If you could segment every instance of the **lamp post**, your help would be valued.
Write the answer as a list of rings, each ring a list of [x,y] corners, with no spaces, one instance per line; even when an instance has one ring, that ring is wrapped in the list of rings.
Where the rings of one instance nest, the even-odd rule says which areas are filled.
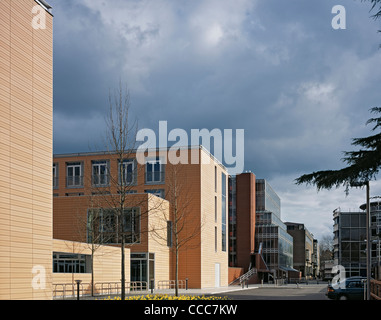
[[[371,264],[370,260],[371,258],[371,254],[370,233],[370,206],[369,185],[369,181],[365,181],[366,189],[366,235],[367,243],[366,241],[367,256],[366,254],[367,260],[367,273],[366,294],[366,300],[370,300],[370,279],[371,269],[370,271]]]
[[[370,190],[369,181],[365,181],[363,182],[355,182],[351,183],[352,188],[353,187],[360,187],[365,185],[366,187],[366,293],[365,298],[366,300],[370,300],[370,286],[371,264],[371,253],[370,232]]]

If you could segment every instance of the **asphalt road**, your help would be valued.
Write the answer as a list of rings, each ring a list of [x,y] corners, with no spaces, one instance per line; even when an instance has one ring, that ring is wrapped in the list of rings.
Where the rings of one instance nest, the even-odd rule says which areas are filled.
[[[300,287],[294,286],[270,287],[260,287],[252,289],[241,290],[233,292],[222,294],[219,296],[225,296],[233,300],[330,300],[325,295],[327,285],[305,285]]]

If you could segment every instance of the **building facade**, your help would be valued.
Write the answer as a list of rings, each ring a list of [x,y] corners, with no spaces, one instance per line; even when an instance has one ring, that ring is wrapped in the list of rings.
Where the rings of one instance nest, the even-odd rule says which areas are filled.
[[[52,189],[51,182],[53,91],[53,18],[50,7],[45,1],[29,0],[16,1],[10,0],[1,0],[0,5],[0,113],[0,155],[2,162],[2,169],[0,173],[0,265],[0,299],[40,299],[51,298],[52,248]]]
[[[227,209],[228,187],[227,171],[210,153],[200,146],[183,149],[188,160],[176,165],[167,160],[177,156],[168,149],[155,151],[141,163],[135,153],[124,159],[117,159],[114,153],[90,153],[55,155],[53,163],[54,188],[53,206],[54,210],[53,229],[54,238],[75,241],[87,241],[88,227],[88,213],[90,208],[106,210],[118,206],[111,200],[119,198],[121,181],[129,189],[122,192],[126,194],[126,208],[140,210],[139,220],[129,219],[129,230],[134,230],[130,235],[127,247],[131,250],[131,280],[155,279],[155,282],[175,279],[176,260],[175,249],[176,234],[174,230],[176,218],[181,216],[179,227],[183,228],[183,233],[178,233],[178,240],[180,244],[178,270],[180,280],[188,279],[188,284],[191,288],[214,287],[228,285],[228,213]],[[114,237],[109,243],[115,245],[120,245]],[[74,220],[86,222],[82,227]],[[152,202],[153,209],[147,209]],[[163,203],[167,203],[166,207],[163,211]],[[157,233],[162,229],[162,234]]]
[[[301,272],[301,275],[307,279],[316,277],[318,263],[317,258],[318,252],[317,247],[317,243],[313,237],[304,224],[300,223],[286,222],[285,224],[287,227],[287,231],[293,238],[293,267]]]
[[[372,273],[375,278],[381,279],[381,201],[370,201],[370,220],[371,254],[371,265]],[[366,211],[366,204],[360,206],[360,210]]]
[[[252,263],[252,257],[255,247],[254,243],[255,239],[255,175],[250,172],[229,177],[229,267],[242,267],[246,273]]]
[[[345,212],[338,208],[333,211],[333,217],[334,223],[333,227],[334,237],[334,265],[342,265],[345,269],[346,277],[357,276],[366,276],[366,214],[362,211],[349,211]]]
[[[269,272],[262,274],[263,280],[272,280],[274,278],[280,278],[289,277],[289,272],[296,272],[293,268],[293,239],[291,235],[287,233],[287,227],[281,220],[281,205],[279,196],[275,192],[266,180],[262,179],[256,179],[256,219],[255,244],[256,252],[261,252],[263,258]]]

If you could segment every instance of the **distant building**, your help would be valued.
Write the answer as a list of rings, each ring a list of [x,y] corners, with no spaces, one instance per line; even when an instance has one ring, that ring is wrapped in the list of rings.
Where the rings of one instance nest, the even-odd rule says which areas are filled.
[[[381,201],[372,201],[370,204],[370,226],[371,248],[371,263],[372,271],[375,277],[381,278]],[[360,210],[366,210],[366,204],[360,206]],[[378,266],[378,271],[377,269]]]
[[[287,231],[293,238],[293,265],[295,269],[301,271],[303,277],[310,278],[316,277],[318,264],[317,257],[317,243],[313,237],[313,236],[308,230],[303,223],[284,222],[287,227]]]
[[[289,272],[294,272],[293,265],[293,239],[291,235],[287,233],[287,227],[281,220],[281,202],[279,197],[265,179],[258,179],[256,182],[256,217],[255,240],[255,251],[260,252],[269,271],[258,275],[264,280],[271,280],[274,278],[284,278],[289,276]]]
[[[333,211],[333,216],[334,224],[333,228],[334,234],[334,265],[342,265],[345,269],[346,277],[357,276],[366,276],[366,215],[364,211],[345,212],[338,208]]]

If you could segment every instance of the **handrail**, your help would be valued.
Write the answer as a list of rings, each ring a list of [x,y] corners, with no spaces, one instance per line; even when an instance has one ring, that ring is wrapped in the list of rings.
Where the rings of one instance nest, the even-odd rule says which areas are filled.
[[[381,281],[377,280],[371,280],[370,283],[370,294],[373,299],[377,300],[381,300]]]
[[[239,281],[240,283],[241,284],[246,281],[250,279],[253,275],[257,273],[257,269],[255,268],[251,268],[244,274],[234,280],[229,284],[232,285],[237,282]]]
[[[53,298],[60,298],[64,299],[76,296],[77,292],[77,283],[59,283],[57,284],[53,284]],[[116,295],[121,293],[121,282],[102,282],[94,284],[94,295]],[[147,282],[143,281],[134,281],[132,282],[126,282],[125,288],[127,293],[134,292],[144,292],[149,290]],[[85,293],[84,289],[85,287],[87,288],[91,287],[91,283],[80,283],[80,296],[89,295],[91,290],[87,289]]]
[[[157,282],[157,285],[158,289],[174,289],[176,285],[176,280],[161,280]],[[185,289],[186,287],[186,280],[178,280],[178,284],[180,289]]]

